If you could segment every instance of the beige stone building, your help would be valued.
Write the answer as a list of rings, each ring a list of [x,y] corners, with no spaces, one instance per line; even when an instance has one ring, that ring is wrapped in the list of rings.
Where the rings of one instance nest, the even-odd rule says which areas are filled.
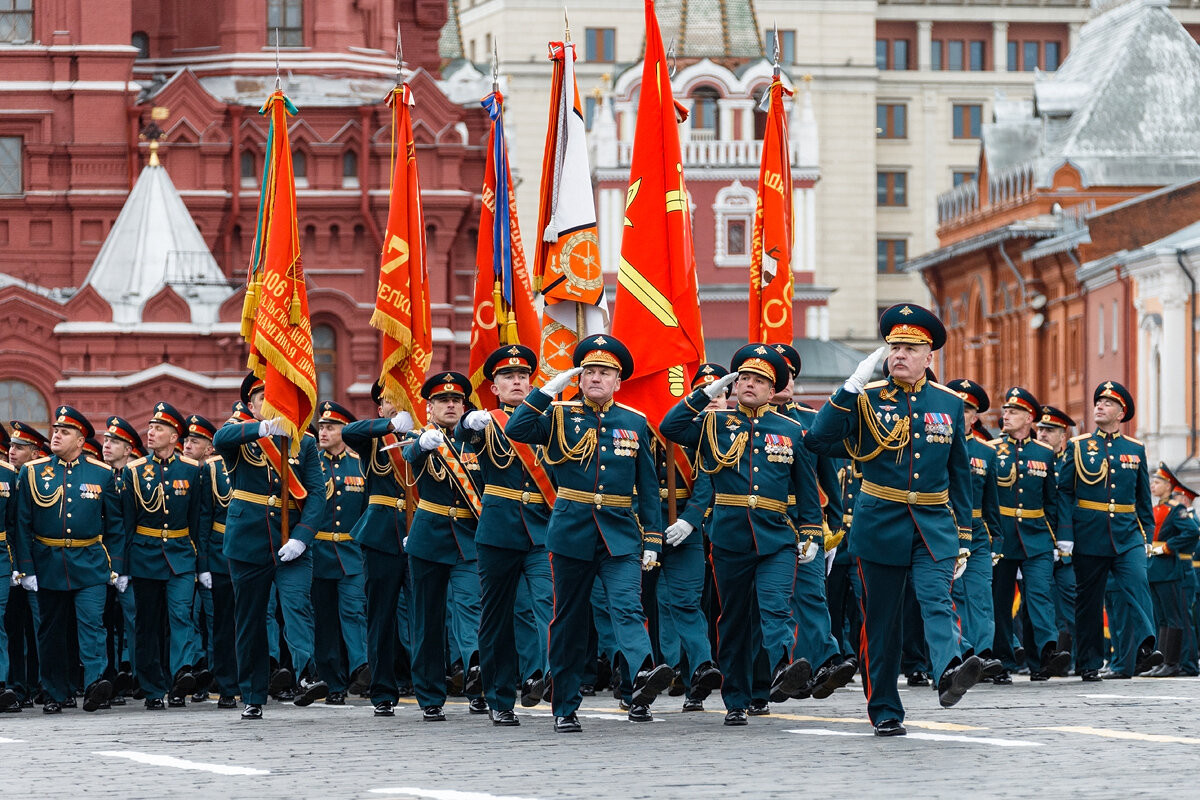
[[[682,39],[681,54],[689,43],[711,41],[718,50],[711,59],[737,73],[770,54],[763,45],[767,30],[777,24],[783,47],[782,67],[795,86],[807,84],[817,127],[819,181],[815,185],[815,216],[811,283],[829,289],[826,336],[862,346],[876,338],[877,309],[902,300],[922,301],[928,297],[919,275],[899,271],[902,261],[938,247],[936,197],[974,174],[979,154],[979,130],[990,119],[997,99],[1030,101],[1035,70],[1055,70],[1069,53],[1081,27],[1096,10],[1122,0],[710,0],[658,0],[658,14],[665,38]],[[527,230],[534,225],[551,74],[545,43],[563,38],[562,0],[451,0],[451,21],[442,37],[443,56],[466,60],[449,64],[444,77],[473,91],[495,45],[507,96],[519,210]],[[616,77],[638,63],[643,49],[643,0],[607,0],[602,3],[567,3],[573,40],[579,44],[578,81],[590,118]],[[749,120],[754,98],[716,97],[707,105],[702,81],[693,80],[678,99],[693,108],[692,128],[696,127],[696,105],[715,109],[717,121],[690,135],[734,141],[755,137]],[[1192,0],[1173,0],[1168,6],[1193,35],[1200,30],[1200,7]],[[758,52],[743,39],[748,25],[758,33]],[[632,119],[617,119],[620,136],[632,136]],[[1167,5],[1169,0],[1130,0]]]

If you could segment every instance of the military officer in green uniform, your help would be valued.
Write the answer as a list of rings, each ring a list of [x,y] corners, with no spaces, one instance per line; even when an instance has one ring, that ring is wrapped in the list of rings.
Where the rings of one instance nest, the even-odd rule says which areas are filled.
[[[1119,432],[1121,424],[1134,418],[1134,400],[1126,388],[1113,380],[1098,384],[1093,394],[1095,431],[1071,438],[1059,475],[1059,551],[1073,556],[1076,575],[1076,608],[1077,667],[1084,681],[1100,680],[1099,670],[1103,662],[1104,593],[1110,574],[1128,614],[1129,635],[1135,646],[1135,674],[1162,664],[1162,654],[1156,649],[1147,571],[1148,540],[1155,525],[1144,444]],[[1132,654],[1114,651],[1113,659],[1119,661]]]
[[[428,379],[422,387],[422,396],[428,401],[430,425],[403,448],[404,457],[412,466],[419,499],[405,547],[409,556],[412,596],[414,687],[426,721],[445,721],[447,631],[446,616],[448,598],[453,605],[450,618],[467,673],[463,692],[470,697],[470,713],[487,713],[479,670],[478,636],[480,613],[480,587],[474,536],[481,507],[478,457],[470,445],[453,435],[471,389],[470,380],[458,372],[445,372]]]
[[[807,659],[815,667],[812,679],[796,696],[801,699],[810,696],[820,699],[827,698],[837,689],[846,685],[856,672],[856,665],[841,654],[837,638],[833,635],[826,596],[826,577],[831,569],[844,534],[841,490],[834,457],[815,453],[815,469],[825,529],[820,548],[822,557],[798,565],[792,595],[792,613],[796,636],[795,653]],[[807,432],[815,418],[816,411],[792,400],[793,386],[801,371],[802,361],[799,352],[791,345],[779,343],[772,345],[786,360],[790,377],[787,384],[771,398],[780,413],[793,419]],[[787,700],[786,696],[772,699]]]
[[[378,418],[351,422],[342,427],[342,440],[359,454],[365,473],[368,504],[350,534],[362,549],[365,583],[369,693],[376,717],[391,717],[400,695],[394,664],[400,642],[397,626],[397,609],[408,570],[408,560],[403,548],[407,532],[406,509],[406,489],[410,481],[400,444],[413,427],[412,415],[398,408],[377,382],[371,392],[377,407]],[[352,678],[352,684],[367,677],[360,669]]]
[[[18,471],[6,461],[0,461],[0,712],[20,709],[20,696],[7,686],[9,671],[9,641],[3,622],[11,586],[20,581],[20,571],[15,569],[15,562],[12,556],[12,545],[9,539],[11,521],[15,519],[16,501],[16,480]],[[3,438],[9,438],[5,430]]]
[[[315,657],[318,674],[330,685],[326,704],[344,705],[352,674],[364,677],[367,668],[366,641],[366,609],[362,548],[350,535],[367,505],[366,481],[360,455],[346,446],[341,436],[344,426],[357,420],[343,405],[326,400],[318,408],[318,443],[327,476],[327,505],[324,519],[314,541],[312,599],[315,616]]]
[[[1200,528],[1187,505],[1173,497],[1173,492],[1179,481],[1168,467],[1161,462],[1149,482],[1154,501],[1155,528],[1148,565],[1148,578],[1152,595],[1154,614],[1165,663],[1147,673],[1148,677],[1174,677],[1181,673],[1180,663],[1186,635],[1191,633],[1188,617],[1188,599],[1185,595],[1184,585],[1200,532]]]
[[[504,434],[504,424],[529,391],[531,375],[538,365],[536,352],[522,345],[503,345],[487,357],[482,371],[499,403],[497,411],[473,410],[461,417],[455,437],[469,444],[476,453],[483,485],[481,513],[475,535],[481,598],[479,656],[483,689],[495,726],[518,726],[514,708],[518,683],[523,706],[536,706],[545,692],[547,636],[552,607],[551,571],[544,541],[555,489],[548,473],[531,446],[510,441]],[[534,651],[519,659],[514,624],[518,595],[523,590],[531,604],[536,632],[524,646]]]
[[[241,399],[256,420],[225,425],[214,435],[214,448],[224,459],[232,490],[223,545],[234,588],[237,660],[243,719],[261,719],[268,692],[269,655],[266,619],[268,602],[278,567],[301,557],[314,539],[325,510],[325,479],[313,437],[303,436],[297,456],[289,456],[289,444],[279,420],[261,420],[264,394],[263,381],[251,374],[242,382]],[[289,459],[288,530],[282,529],[282,458]],[[306,688],[300,697],[310,702],[323,696],[320,681]]]
[[[10,546],[13,553],[13,568],[18,580],[10,588],[9,605],[4,622],[9,637],[10,661],[8,678],[9,686],[20,697],[20,708],[32,707],[38,688],[39,661],[37,651],[37,595],[24,589],[20,584],[15,539],[15,523],[8,532]],[[46,457],[50,453],[48,440],[32,426],[18,420],[12,420],[9,447],[6,454],[9,464],[19,471],[22,466],[32,460]],[[10,508],[15,513],[16,499],[11,502]],[[132,624],[129,628],[132,637]]]
[[[82,662],[85,686],[84,711],[94,711],[110,699],[112,683],[101,676],[106,666],[105,632],[102,619],[107,585],[115,580],[122,591],[128,581],[124,559],[124,536],[120,504],[111,469],[100,460],[81,458],[84,440],[94,435],[93,425],[78,410],[66,405],[57,407],[50,446],[53,455],[25,463],[18,476],[15,550],[22,588],[39,594],[38,642],[41,684],[47,696],[43,713],[58,713],[70,694],[70,635],[73,608],[79,657]]]
[[[641,598],[641,570],[656,564],[663,545],[661,510],[656,469],[648,445],[652,433],[643,413],[613,401],[622,380],[633,375],[633,357],[620,341],[608,335],[591,335],[578,342],[573,354],[574,368],[561,372],[541,388],[532,390],[509,419],[504,431],[512,441],[545,446],[544,462],[552,467],[558,490],[547,533],[554,589],[554,614],[549,631],[549,665],[553,678],[552,701],[556,732],[579,732],[578,710],[589,635],[590,597],[597,577],[602,582],[623,668],[634,676],[629,713],[631,721],[652,721],[649,704],[670,685],[675,670],[664,664],[655,666]],[[579,374],[579,400],[555,403],[552,399]]]
[[[964,422],[968,429],[967,444],[972,486],[972,532],[969,540],[960,539],[959,560],[951,593],[966,647],[974,649],[984,661],[984,678],[993,677],[1002,670],[1002,663],[990,656],[995,627],[992,581],[993,574],[992,553],[1001,551],[1002,539],[996,479],[996,448],[974,429],[978,416],[990,409],[990,398],[982,386],[969,379],[951,380],[947,385],[958,393],[964,404]]]
[[[1057,454],[1048,446],[1032,437],[1032,423],[1040,414],[1040,405],[1032,393],[1021,387],[1014,387],[1006,393],[1002,410],[1003,435],[991,442],[995,449],[1002,540],[1001,557],[993,572],[993,599],[996,621],[992,653],[1006,665],[1016,663],[1012,647],[1013,618],[1011,611],[1018,569],[1023,573],[1023,602],[1027,607],[1038,655],[1031,657],[1031,681],[1043,681],[1064,668],[1070,662],[1070,654],[1057,647],[1057,627],[1054,616],[1053,559],[1058,512],[1054,465]],[[996,685],[1011,684],[1011,677],[1003,671],[992,680]]]
[[[157,403],[147,427],[146,444],[151,455],[129,462],[123,472],[123,512],[126,548],[125,561],[135,595],[136,676],[145,694],[146,709],[163,709],[163,695],[167,695],[172,706],[184,706],[186,695],[197,688],[190,661],[191,617],[195,583],[212,587],[207,558],[207,542],[201,540],[199,526],[201,517],[209,513],[212,497],[206,474],[198,462],[176,454],[175,445],[183,433],[184,415],[167,402]],[[169,649],[164,647],[164,632],[169,631]],[[170,652],[168,665],[163,664],[164,651]]]
[[[753,342],[736,351],[728,375],[690,393],[665,416],[661,427],[664,437],[697,449],[699,469],[712,481],[713,515],[710,531],[714,576],[721,607],[718,623],[718,660],[724,675],[722,695],[727,710],[725,725],[747,725],[756,656],[764,650],[771,673],[771,697],[791,697],[807,687],[812,676],[811,664],[803,657],[792,659],[795,636],[790,600],[798,566],[815,560],[823,544],[822,515],[814,466],[815,456],[804,447],[804,429],[798,421],[777,412],[769,400],[792,380],[786,360],[771,346]],[[735,409],[704,411],[709,402],[731,384],[738,403]]]
[[[236,655],[236,629],[234,613],[234,596],[228,561],[222,551],[227,514],[232,493],[223,458],[215,453],[213,443],[217,427],[206,418],[193,414],[186,419],[185,455],[200,463],[206,474],[206,482],[213,498],[202,511],[198,536],[204,543],[208,558],[208,570],[211,576],[211,586],[207,589],[200,583],[199,596],[203,605],[207,628],[207,665],[218,693],[218,707],[224,709],[236,708],[238,687]]]
[[[125,592],[117,592],[114,586],[109,592],[108,608],[116,607],[116,613],[110,614],[109,648],[110,652],[110,672],[114,675],[112,704],[123,706],[125,702],[124,693],[133,688],[133,673],[136,660],[135,631],[135,606],[133,586],[127,586]],[[145,447],[137,430],[130,422],[118,416],[111,416],[107,420],[102,442],[102,460],[112,468],[117,493],[124,496],[124,468],[130,461],[145,456]]]
[[[878,736],[905,735],[902,705],[896,683],[901,657],[900,602],[910,576],[921,611],[940,704],[952,707],[980,678],[983,664],[975,654],[964,657],[951,601],[951,585],[960,542],[971,538],[971,485],[962,400],[953,390],[929,380],[925,372],[947,337],[943,324],[932,312],[914,304],[899,304],[886,309],[880,318],[880,334],[888,344],[867,357],[819,413],[806,439],[816,446],[843,446],[859,461],[863,477],[855,509],[851,555],[857,558],[862,581],[865,639],[864,651],[868,713]],[[887,353],[889,378],[868,383],[880,359]]]
[[[1074,644],[1075,628],[1074,614],[1076,586],[1073,558],[1069,555],[1064,555],[1056,549],[1053,574],[1055,591],[1055,615],[1059,633],[1058,646],[1060,650],[1071,652]],[[1046,444],[1056,453],[1055,466],[1056,482],[1064,460],[1071,429],[1077,424],[1068,414],[1052,406],[1042,405],[1041,415],[1036,424],[1036,433],[1038,440]],[[1065,676],[1067,671],[1063,670],[1058,674]]]

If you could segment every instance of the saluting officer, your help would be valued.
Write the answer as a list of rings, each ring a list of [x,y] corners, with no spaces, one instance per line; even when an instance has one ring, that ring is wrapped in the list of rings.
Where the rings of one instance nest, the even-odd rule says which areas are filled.
[[[367,640],[367,662],[369,666],[369,693],[376,717],[392,717],[399,697],[399,687],[395,672],[396,653],[400,643],[397,625],[397,608],[408,570],[408,561],[402,545],[407,535],[406,510],[407,466],[399,446],[414,425],[408,411],[398,410],[392,399],[384,396],[382,388],[377,382],[372,388],[372,398],[377,406],[378,418],[351,422],[342,427],[342,440],[359,454],[366,474],[367,506],[350,534],[362,549],[365,577]],[[367,681],[367,671],[359,668],[351,678],[352,686]],[[399,624],[407,627],[408,620],[400,620]]]
[[[470,697],[470,713],[487,713],[479,670],[478,637],[480,611],[479,580],[474,536],[481,503],[478,484],[478,457],[469,444],[453,435],[471,389],[470,380],[458,372],[445,372],[428,379],[420,392],[428,402],[430,423],[417,439],[403,447],[404,458],[412,465],[419,499],[405,547],[411,572],[413,631],[413,684],[426,721],[445,721],[447,629],[446,622],[448,591],[451,603],[450,618],[467,673],[463,692]]]
[[[61,705],[70,695],[70,634],[73,609],[78,642],[78,654],[84,669],[85,692],[84,711],[94,711],[111,698],[112,685],[102,675],[107,663],[103,619],[106,585],[123,577],[119,590],[128,582],[124,558],[124,535],[120,505],[111,469],[101,461],[81,457],[84,440],[95,434],[92,425],[77,409],[64,405],[56,409],[50,448],[54,455],[25,463],[17,480],[16,554],[24,590],[39,593],[38,644],[42,687],[47,695],[43,713],[61,713]]]
[[[175,445],[182,435],[184,415],[168,403],[158,403],[148,424],[146,442],[151,455],[128,463],[123,474],[123,510],[126,533],[126,564],[134,591],[136,607],[135,632],[138,682],[146,694],[146,709],[163,709],[163,695],[169,695],[170,706],[184,706],[186,694],[198,689],[187,651],[192,627],[191,614],[195,583],[211,588],[211,576],[207,561],[207,542],[200,540],[199,519],[208,513],[213,498],[204,471],[196,460],[176,455]],[[163,665],[164,631],[169,629],[169,664]]]
[[[347,447],[342,438],[343,427],[357,420],[343,405],[326,400],[319,406],[318,443],[327,476],[327,503],[325,517],[315,538],[313,562],[312,600],[315,616],[315,658],[318,672],[330,686],[326,704],[344,705],[352,674],[364,679],[367,666],[366,643],[366,605],[362,548],[351,535],[367,504],[366,481],[360,455]],[[365,688],[365,681],[357,689]]]
[[[483,487],[482,508],[475,536],[481,596],[479,656],[483,688],[494,726],[519,726],[514,710],[518,683],[523,707],[538,705],[545,691],[548,625],[552,611],[552,584],[545,532],[555,495],[549,474],[531,446],[507,439],[503,426],[530,390],[530,377],[537,367],[537,355],[531,348],[517,344],[500,346],[483,364],[483,372],[499,402],[497,411],[473,410],[459,421],[455,436],[469,444],[477,454]],[[534,633],[518,643],[513,625],[522,588],[532,610]]]
[[[722,608],[718,622],[718,660],[724,674],[722,696],[727,710],[724,725],[747,725],[755,658],[761,646],[772,670],[771,697],[790,697],[809,685],[812,665],[803,657],[791,658],[795,639],[790,601],[798,564],[815,560],[823,545],[822,516],[814,467],[815,456],[803,447],[804,429],[798,422],[777,412],[769,400],[791,380],[786,360],[771,346],[755,342],[736,351],[728,375],[689,394],[668,412],[660,427],[665,437],[697,449],[699,469],[710,476],[714,500],[711,536],[713,573]],[[704,411],[706,405],[732,383],[738,403],[736,409]]]
[[[805,442],[829,448],[841,444],[859,461],[863,477],[855,510],[851,555],[857,557],[862,580],[868,709],[877,736],[904,735],[903,710],[896,683],[901,658],[900,602],[910,575],[921,612],[940,703],[952,707],[980,678],[983,663],[974,654],[963,659],[951,598],[951,586],[960,536],[971,537],[971,488],[962,400],[953,390],[929,380],[925,372],[946,339],[945,327],[933,313],[915,304],[899,304],[886,309],[880,317],[880,334],[888,344],[867,357],[818,414]],[[888,379],[867,383],[885,352],[890,373]]]
[[[1173,677],[1181,673],[1180,663],[1186,637],[1191,634],[1188,616],[1188,599],[1185,595],[1184,585],[1200,532],[1200,528],[1187,505],[1173,498],[1173,491],[1180,483],[1168,467],[1161,462],[1150,481],[1151,492],[1156,502],[1154,507],[1155,529],[1148,566],[1148,577],[1153,599],[1154,613],[1165,662],[1148,673],[1148,677]]]
[[[1056,455],[1050,447],[1032,438],[1032,423],[1040,413],[1040,405],[1032,393],[1021,387],[1013,387],[1007,392],[1002,410],[1003,434],[992,442],[996,455],[996,471],[1003,540],[1000,560],[993,570],[993,598],[996,622],[992,651],[1005,664],[1016,663],[1012,647],[1012,606],[1018,569],[1023,573],[1023,602],[1026,606],[1033,629],[1038,661],[1030,673],[1031,681],[1043,681],[1064,668],[1070,662],[1070,654],[1057,647],[1057,627],[1054,617],[1053,560],[1058,513],[1054,466]],[[1012,684],[1007,672],[1001,672],[992,680],[996,685]]]
[[[1100,680],[1099,670],[1103,660],[1103,628],[1104,594],[1110,571],[1128,615],[1129,631],[1137,647],[1135,675],[1162,664],[1162,654],[1156,649],[1147,571],[1148,532],[1155,528],[1145,449],[1140,441],[1121,435],[1120,425],[1134,417],[1134,401],[1127,389],[1115,381],[1098,384],[1093,395],[1093,417],[1097,430],[1071,438],[1059,476],[1059,551],[1073,555],[1077,582],[1076,605],[1077,668],[1085,681]],[[1129,656],[1114,649],[1113,661],[1122,661]]]
[[[301,557],[315,536],[325,508],[325,481],[315,443],[309,435],[301,438],[298,457],[289,457],[289,442],[278,419],[263,420],[264,382],[250,373],[241,385],[242,401],[256,421],[226,424],[214,437],[214,448],[222,456],[231,481],[232,495],[227,515],[223,551],[228,560],[234,588],[238,672],[244,719],[261,719],[268,692],[269,655],[266,620],[268,601],[279,566]],[[282,530],[281,497],[281,474],[283,458],[289,460],[289,531]],[[307,687],[301,697],[309,702],[322,697],[328,686],[318,681]]]
[[[511,440],[545,446],[544,462],[552,467],[558,490],[547,533],[554,589],[554,613],[549,632],[549,664],[553,679],[552,701],[556,732],[579,732],[578,709],[589,634],[590,597],[597,577],[602,581],[617,647],[627,672],[635,674],[628,717],[632,721],[652,721],[649,705],[670,683],[675,673],[670,666],[654,664],[640,591],[641,571],[655,565],[663,543],[657,475],[648,443],[652,434],[643,413],[613,401],[622,380],[633,375],[634,361],[626,346],[611,336],[597,334],[583,338],[573,351],[574,368],[560,373],[541,388],[532,390],[510,418],[504,430]],[[551,404],[554,397],[578,374],[581,399]]]
[[[822,700],[849,682],[856,672],[856,663],[842,657],[837,638],[833,635],[826,596],[826,578],[831,569],[844,534],[841,490],[834,457],[815,453],[814,465],[823,515],[825,533],[820,544],[823,557],[798,565],[792,595],[792,609],[796,642],[795,652],[809,660],[815,669],[812,680],[793,696],[802,699],[811,696]],[[784,358],[788,366],[789,378],[785,386],[774,395],[771,401],[782,414],[798,421],[806,434],[816,416],[815,410],[792,400],[793,387],[802,367],[801,355],[793,346],[781,342],[772,345]],[[783,701],[788,697],[772,697],[772,701]],[[789,496],[789,504],[795,501]]]
[[[960,559],[952,589],[952,595],[966,647],[972,648],[984,661],[983,678],[994,677],[1002,671],[1002,663],[991,656],[995,627],[992,581],[993,574],[992,553],[1001,551],[1002,537],[996,478],[996,448],[974,427],[979,415],[990,409],[990,398],[982,386],[970,379],[957,379],[946,384],[960,395],[964,404],[964,422],[969,432],[966,437],[971,476],[972,496],[972,533],[966,540],[960,533]]]
[[[213,442],[217,427],[206,418],[193,414],[187,418],[183,454],[201,464],[213,499],[202,512],[198,535],[205,544],[212,587],[201,586],[199,591],[207,626],[207,662],[218,693],[218,708],[227,709],[236,708],[238,681],[236,654],[236,629],[234,613],[234,596],[228,561],[223,552],[223,545],[227,515],[232,493],[223,458],[214,451]],[[208,689],[204,688],[205,700]]]

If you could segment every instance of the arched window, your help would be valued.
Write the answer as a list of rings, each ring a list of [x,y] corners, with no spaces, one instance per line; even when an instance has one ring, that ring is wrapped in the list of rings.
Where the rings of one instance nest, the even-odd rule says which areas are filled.
[[[307,188],[309,185],[307,173],[307,158],[305,153],[301,151],[293,151],[293,169],[295,180],[295,186],[298,188]]]
[[[18,420],[31,425],[43,432],[49,431],[50,419],[49,408],[44,398],[36,388],[27,382],[13,379],[0,381],[0,420]]]
[[[360,184],[359,177],[358,157],[354,151],[348,150],[343,154],[342,161],[342,184],[343,188],[359,188]]]
[[[252,151],[246,150],[241,153],[240,160],[240,183],[242,187],[253,188],[259,185],[255,157]]]
[[[695,89],[692,94],[693,100],[693,106],[691,114],[692,128],[692,138],[698,140],[714,140],[718,137],[719,121],[718,104],[719,94],[716,89],[706,86]]]
[[[149,57],[149,46],[150,42],[148,34],[143,31],[136,31],[131,36],[131,45],[137,49],[137,58],[144,59]]]
[[[330,325],[319,324],[312,327],[314,359],[317,377],[318,401],[325,400],[337,400],[336,361],[336,335],[334,330]]]

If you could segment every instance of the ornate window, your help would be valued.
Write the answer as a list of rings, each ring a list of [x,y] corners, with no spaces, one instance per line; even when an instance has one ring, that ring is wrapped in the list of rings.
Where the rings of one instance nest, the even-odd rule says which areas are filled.
[[[359,188],[360,184],[359,177],[358,157],[355,151],[349,150],[343,154],[342,161],[342,184],[343,188]]]
[[[22,138],[6,136],[0,138],[0,195],[20,195],[23,191],[22,166]]]
[[[715,235],[714,264],[719,267],[749,267],[751,262],[751,243],[756,197],[754,189],[735,180],[733,184],[718,191],[713,207],[716,228]]]
[[[41,393],[32,385],[16,379],[0,381],[0,418],[7,420],[16,419],[31,425],[42,431],[48,430],[50,422],[49,408]]]

